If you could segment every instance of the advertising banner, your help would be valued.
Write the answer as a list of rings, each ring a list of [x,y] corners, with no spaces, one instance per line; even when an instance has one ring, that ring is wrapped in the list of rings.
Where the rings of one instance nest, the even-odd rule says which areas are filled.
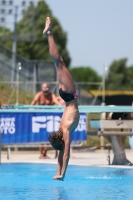
[[[12,144],[33,143],[37,143],[48,142],[48,137],[52,132],[57,131],[61,120],[62,114],[63,113],[18,113],[14,111],[14,113],[0,113],[0,129],[2,136],[2,144]],[[84,113],[80,113],[80,119],[79,124],[75,131],[71,134],[71,137],[72,141],[81,141],[86,140],[86,114]]]

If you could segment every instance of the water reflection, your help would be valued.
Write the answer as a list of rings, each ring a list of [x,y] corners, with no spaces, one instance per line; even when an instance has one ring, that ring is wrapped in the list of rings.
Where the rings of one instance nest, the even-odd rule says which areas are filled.
[[[53,188],[53,189],[52,193],[53,191],[53,195],[55,199],[56,200],[68,200],[68,195],[67,194],[68,190],[67,192],[64,187],[56,187],[58,188]]]

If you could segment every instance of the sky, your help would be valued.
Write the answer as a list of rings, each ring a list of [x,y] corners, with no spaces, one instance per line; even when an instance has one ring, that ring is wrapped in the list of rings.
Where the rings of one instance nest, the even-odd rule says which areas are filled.
[[[118,60],[122,58],[128,58],[127,66],[133,65],[133,10],[133,0],[45,0],[53,14],[57,18],[61,25],[63,31],[67,32],[67,36],[68,40],[67,45],[67,49],[70,55],[71,59],[71,67],[75,67],[82,66],[86,67],[88,66],[96,70],[98,74],[102,75],[104,71],[105,66],[108,67],[114,60]],[[19,3],[18,0],[13,1]],[[25,1],[31,1],[27,0]],[[32,1],[38,1],[34,0]]]
[[[84,66],[89,66],[95,70],[96,70],[98,74],[102,75],[104,70],[105,65],[107,67],[114,61],[123,58],[128,58],[127,66],[133,65],[133,4],[133,0],[66,0],[46,0],[45,2],[47,3],[52,11],[53,15],[57,18],[61,25],[63,30],[67,32],[68,41],[67,48],[69,52],[71,59],[71,67]]]

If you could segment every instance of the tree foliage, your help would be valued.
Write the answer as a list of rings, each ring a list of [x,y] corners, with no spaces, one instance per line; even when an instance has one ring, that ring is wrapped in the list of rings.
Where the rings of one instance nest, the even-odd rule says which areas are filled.
[[[69,69],[70,72],[75,80],[79,82],[101,82],[102,80],[101,76],[98,75],[96,71],[89,67],[85,67],[81,66],[82,67],[73,68]],[[91,85],[86,85],[88,89],[98,89],[98,86],[97,86],[93,84],[89,84]]]
[[[131,89],[133,86],[133,77],[132,79],[133,73],[133,66],[132,66],[128,68],[127,67],[126,65],[127,59],[125,58],[122,59],[113,61],[109,68],[107,77],[106,78],[106,89],[115,90],[120,90]]]
[[[18,40],[17,45],[17,53],[28,59],[41,60],[47,60],[47,61],[51,60],[49,53],[47,38],[43,35],[43,30],[45,26],[45,20],[47,16],[50,16],[52,20],[53,28],[53,32],[59,51],[63,58],[66,64],[66,66],[69,66],[71,60],[68,52],[66,47],[67,43],[67,34],[62,28],[58,20],[53,16],[51,11],[47,4],[42,0],[40,0],[36,6],[30,5],[27,9],[24,14],[22,19],[17,23],[17,36]],[[3,43],[9,47],[12,45],[10,45],[5,42],[6,43]]]
[[[10,31],[11,30],[5,27],[0,26],[0,43],[10,48],[11,48],[12,44],[12,42],[11,42],[13,39],[13,33]]]
[[[70,64],[70,59],[68,51],[66,49],[67,40],[67,36],[66,32],[63,31],[61,26],[57,19],[53,16],[51,11],[48,6],[44,1],[39,1],[39,2],[36,7],[30,6],[25,13],[22,19],[18,24],[17,26],[18,32],[22,33],[21,34],[21,37],[24,37],[26,33],[30,33],[27,35],[27,39],[33,39],[33,41],[22,42],[18,42],[18,51],[21,55],[30,59],[48,60],[52,60],[50,59],[47,39],[42,33],[45,26],[45,20],[47,16],[50,16],[52,20],[53,29],[53,33],[55,38],[56,43],[58,44],[58,48],[67,66],[71,65]]]

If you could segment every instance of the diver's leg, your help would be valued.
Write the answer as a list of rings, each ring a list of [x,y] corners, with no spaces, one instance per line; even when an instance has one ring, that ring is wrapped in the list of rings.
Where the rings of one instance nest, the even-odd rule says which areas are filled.
[[[43,32],[47,37],[48,38],[49,50],[50,54],[56,68],[57,72],[57,74],[59,82],[59,87],[63,88],[61,89],[68,93],[74,93],[76,89],[75,90],[75,85],[73,79],[71,75],[67,69],[64,62],[59,53],[53,36],[52,31],[52,26],[51,21],[49,17],[46,18],[46,23],[45,28]]]

